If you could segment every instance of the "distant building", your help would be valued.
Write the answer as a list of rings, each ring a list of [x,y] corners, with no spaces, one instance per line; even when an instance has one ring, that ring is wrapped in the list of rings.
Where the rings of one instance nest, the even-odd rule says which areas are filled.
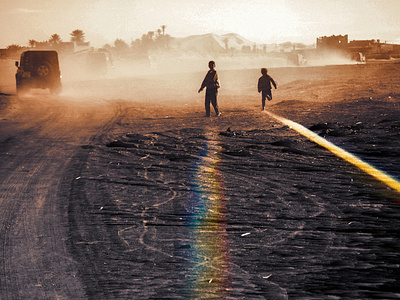
[[[6,58],[8,54],[8,50],[6,49],[0,49],[0,59]]]
[[[30,49],[26,47],[10,47],[12,48],[0,49],[0,59],[18,59],[23,51]]]
[[[373,40],[354,40],[349,43],[348,47],[349,51],[354,52],[360,52],[364,54],[366,56],[372,58],[382,57],[382,58],[386,57],[390,57],[391,54],[393,54],[395,47],[393,44],[381,43],[379,39],[377,40],[371,39]]]
[[[57,45],[56,50],[62,53],[70,53],[74,52],[75,46],[73,42],[62,42],[58,44]]]
[[[327,37],[327,36],[317,38],[316,45],[317,50],[334,50],[332,49],[340,50],[344,50],[347,48],[348,42],[348,35],[344,35],[344,36],[340,35],[336,36],[335,35]]]
[[[331,50],[338,50],[343,51],[349,53],[352,57],[360,55],[369,58],[381,58],[400,57],[400,45],[391,44],[383,43],[379,40],[370,39],[372,40],[355,40],[348,42],[348,35],[340,35],[336,36],[334,35],[328,37],[326,36],[317,38],[316,48],[320,51]]]

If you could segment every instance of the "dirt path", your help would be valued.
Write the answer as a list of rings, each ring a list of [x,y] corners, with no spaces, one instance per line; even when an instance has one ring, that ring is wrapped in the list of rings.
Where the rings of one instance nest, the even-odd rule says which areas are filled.
[[[60,203],[60,193],[67,192],[62,190],[62,181],[72,157],[79,155],[82,145],[88,144],[93,133],[109,128],[118,118],[121,112],[117,104],[103,104],[96,106],[90,106],[69,102],[64,99],[53,99],[45,95],[20,99],[10,97],[2,97],[2,103],[8,102],[7,109],[1,112],[0,147],[0,289],[0,299],[80,299],[85,298],[82,287],[76,276],[77,265],[68,252],[66,244],[68,239],[67,203]]]
[[[21,99],[0,93],[0,299],[188,299],[224,295],[237,299],[319,299],[323,298],[390,299],[398,296],[398,230],[399,226],[398,195],[377,181],[260,111],[260,99],[253,86],[259,74],[253,70],[221,73],[225,83],[219,99],[223,117],[204,118],[204,96],[196,93],[200,79],[184,76],[183,80],[159,79],[159,89],[152,88],[153,81],[132,79],[70,83],[63,97],[53,98],[44,93]],[[387,172],[399,178],[399,79],[397,65],[388,63],[337,67],[280,69],[273,70],[280,84],[267,110],[303,125]]]

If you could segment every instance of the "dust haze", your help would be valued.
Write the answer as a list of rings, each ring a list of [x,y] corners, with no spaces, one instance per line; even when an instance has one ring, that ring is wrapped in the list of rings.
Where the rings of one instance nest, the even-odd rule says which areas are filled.
[[[260,68],[266,67],[272,71],[287,68],[297,68],[301,69],[319,66],[351,64],[356,63],[345,55],[336,52],[322,54],[312,50],[292,52],[253,53],[211,54],[205,52],[187,51],[173,49],[169,51],[151,52],[142,56],[133,55],[122,57],[114,57],[108,52],[103,53],[96,50],[88,50],[69,53],[59,53],[60,66],[63,87],[60,96],[80,101],[124,100],[141,102],[164,103],[186,103],[201,102],[204,96],[196,94],[203,78],[208,69],[207,65],[209,60],[216,60],[216,68],[220,75],[221,86],[221,96],[240,96],[258,97],[255,86]],[[15,90],[15,59],[1,59],[2,71],[0,75],[2,92],[14,94]],[[44,90],[31,90],[30,96],[45,94]],[[98,55],[102,55],[106,58],[102,60],[95,60]],[[279,82],[285,82],[286,78],[275,78]],[[235,74],[236,78],[232,78],[231,74]]]
[[[335,53],[320,55],[311,55],[303,59],[303,65],[299,67],[298,54],[254,56],[250,55],[221,56],[190,53],[171,53],[152,54],[138,58],[111,58],[106,69],[100,72],[88,69],[82,59],[60,56],[60,66],[62,74],[63,90],[60,96],[66,96],[85,101],[107,99],[159,103],[190,103],[202,101],[204,95],[198,95],[197,91],[205,74],[208,70],[208,60],[216,60],[216,68],[220,75],[221,87],[221,96],[243,96],[258,97],[255,85],[262,67],[267,67],[272,73],[289,68],[302,69],[311,67],[332,65],[355,64],[349,57]],[[277,82],[287,82],[286,78],[277,78]]]
[[[51,95],[48,90],[33,89],[28,96],[15,97],[15,60],[1,60],[0,107],[0,180],[2,187],[0,218],[5,238],[1,240],[0,281],[7,284],[0,291],[0,299],[41,299],[45,298],[82,299],[194,299],[193,294],[208,298],[253,299],[358,299],[395,298],[398,294],[398,231],[399,225],[398,194],[307,140],[261,111],[261,98],[256,86],[261,67],[266,67],[278,85],[266,110],[310,128],[399,179],[400,78],[399,60],[356,64],[339,56],[303,55],[247,56],[169,55],[124,59],[114,58],[106,68],[87,68],[85,57],[60,57],[63,90],[59,96]],[[221,84],[218,100],[223,116],[204,118],[204,93],[196,93],[208,68],[209,59],[215,60]],[[208,211],[219,212],[204,218],[192,213],[200,210],[194,201],[202,198]],[[217,248],[226,249],[226,258],[218,252],[202,255],[196,249]],[[211,228],[227,234],[216,240],[206,238]],[[187,225],[192,220],[200,221],[195,226]],[[226,208],[214,204],[226,202]]]

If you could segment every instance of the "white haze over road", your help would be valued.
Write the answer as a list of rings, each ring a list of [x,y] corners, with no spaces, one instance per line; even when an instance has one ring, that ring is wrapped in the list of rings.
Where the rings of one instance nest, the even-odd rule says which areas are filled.
[[[284,0],[270,1],[250,0],[216,1],[206,0],[202,1],[188,0],[184,1],[176,0],[167,1],[159,0],[137,1],[125,0],[72,0],[68,1],[58,0],[0,0],[0,26],[1,32],[0,49],[12,44],[27,46],[30,39],[41,41],[48,40],[52,34],[58,33],[64,42],[69,41],[71,32],[76,29],[84,30],[87,40],[96,48],[108,43],[112,43],[118,38],[130,43],[149,31],[157,30],[162,24],[167,26],[166,32],[175,38],[196,34],[214,33],[221,34],[233,32],[241,35],[257,43],[277,43],[289,41],[295,42],[314,43],[317,37],[327,35],[349,34],[349,39],[379,39],[390,42],[400,42],[400,20],[397,16],[400,8],[400,0],[339,0],[335,1],[325,0]]]

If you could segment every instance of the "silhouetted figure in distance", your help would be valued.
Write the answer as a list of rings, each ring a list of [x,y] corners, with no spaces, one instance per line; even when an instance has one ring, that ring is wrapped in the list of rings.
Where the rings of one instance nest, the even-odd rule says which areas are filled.
[[[206,87],[205,103],[206,117],[210,117],[210,102],[215,110],[216,116],[220,116],[221,114],[218,107],[217,98],[218,90],[220,87],[219,81],[218,79],[218,75],[215,69],[215,63],[214,61],[210,61],[208,65],[210,69],[207,73],[204,79],[198,92],[199,94]]]
[[[272,77],[268,75],[268,71],[265,67],[261,69],[262,76],[259,78],[258,83],[258,93],[262,92],[262,109],[264,112],[265,108],[265,103],[267,98],[269,102],[271,99],[272,101],[272,95],[271,88],[272,90],[271,82],[275,89],[278,87]]]

